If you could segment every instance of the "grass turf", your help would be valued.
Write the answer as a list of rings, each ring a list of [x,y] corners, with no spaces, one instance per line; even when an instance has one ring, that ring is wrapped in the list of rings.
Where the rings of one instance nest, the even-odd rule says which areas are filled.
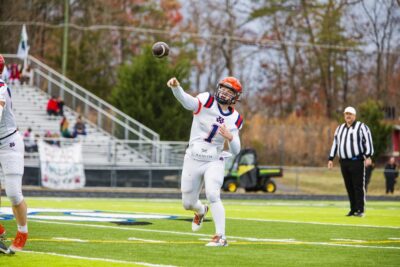
[[[367,216],[363,218],[343,216],[347,211],[347,202],[327,201],[224,201],[227,217],[227,232],[229,247],[213,248],[203,246],[214,232],[214,226],[211,220],[207,220],[200,232],[191,232],[191,213],[183,210],[179,200],[135,199],[88,199],[26,198],[30,208],[58,208],[99,210],[118,213],[144,213],[176,215],[176,219],[136,219],[140,223],[149,223],[145,225],[122,225],[106,222],[78,222],[31,219],[29,223],[30,238],[26,247],[27,251],[60,254],[56,255],[48,254],[18,253],[13,256],[0,256],[0,266],[41,266],[48,261],[51,266],[113,266],[154,264],[184,266],[360,266],[397,266],[400,259],[400,202],[368,202]],[[15,233],[15,220],[3,221],[11,238]],[[69,258],[76,255],[84,258]],[[10,206],[7,201],[4,206]]]

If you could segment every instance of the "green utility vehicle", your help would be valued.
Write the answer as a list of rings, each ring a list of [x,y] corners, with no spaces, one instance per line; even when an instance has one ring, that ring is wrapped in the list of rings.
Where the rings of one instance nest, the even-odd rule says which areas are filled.
[[[226,172],[222,189],[229,192],[236,192],[239,186],[248,191],[252,191],[263,190],[264,192],[273,193],[276,191],[276,184],[272,178],[273,177],[283,177],[283,169],[280,167],[274,167],[258,166],[256,151],[253,149],[243,149],[232,161],[228,161],[226,165]]]

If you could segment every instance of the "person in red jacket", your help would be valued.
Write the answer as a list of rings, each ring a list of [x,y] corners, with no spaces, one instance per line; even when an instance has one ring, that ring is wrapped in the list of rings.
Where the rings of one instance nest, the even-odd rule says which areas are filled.
[[[9,82],[10,80],[10,85],[20,85],[21,68],[15,63],[11,65],[10,73]]]
[[[57,116],[58,115],[60,110],[59,107],[58,103],[55,97],[56,96],[52,96],[49,100],[47,104],[47,113],[49,116],[53,115]]]

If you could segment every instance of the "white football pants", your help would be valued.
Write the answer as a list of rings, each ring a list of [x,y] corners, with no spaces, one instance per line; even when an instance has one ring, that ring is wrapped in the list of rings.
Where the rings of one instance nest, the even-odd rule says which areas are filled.
[[[219,160],[208,162],[195,160],[186,155],[184,160],[181,183],[182,199],[183,207],[187,210],[192,210],[201,214],[204,213],[204,208],[199,199],[199,195],[204,181],[206,196],[209,202],[216,229],[216,234],[224,236],[225,234],[225,211],[220,198],[220,193],[224,178],[224,160]]]
[[[22,190],[22,178],[24,171],[24,145],[22,137],[17,131],[16,133],[9,137],[0,141],[0,162],[2,170],[2,186],[5,190],[7,197],[9,198],[13,205],[17,205],[21,203],[23,199]]]

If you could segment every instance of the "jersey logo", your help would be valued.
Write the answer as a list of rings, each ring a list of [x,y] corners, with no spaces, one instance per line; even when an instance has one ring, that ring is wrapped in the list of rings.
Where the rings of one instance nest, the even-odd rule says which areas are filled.
[[[214,97],[210,94],[208,99],[204,105],[205,108],[210,108],[212,105],[214,101]]]
[[[224,122],[224,117],[223,119],[220,115],[219,117],[217,117],[216,121],[221,124],[225,123]]]
[[[15,145],[14,141],[13,143],[12,141],[9,145],[10,147],[14,147]]]

